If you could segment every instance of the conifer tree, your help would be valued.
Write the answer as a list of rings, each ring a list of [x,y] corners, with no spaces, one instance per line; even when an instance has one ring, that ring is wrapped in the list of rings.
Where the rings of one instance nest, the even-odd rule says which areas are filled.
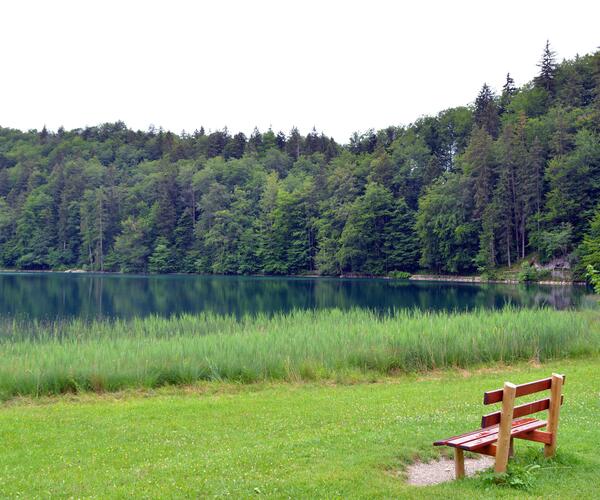
[[[500,166],[498,184],[494,194],[494,210],[490,216],[498,217],[500,253],[504,254],[504,260],[510,268],[514,260],[513,241],[512,237],[514,224],[513,222],[512,201],[511,166],[503,162]],[[492,221],[485,221],[491,226],[493,226]]]
[[[501,227],[501,223],[499,215],[498,204],[496,197],[485,208],[481,220],[481,227],[479,251],[476,257],[476,264],[481,271],[491,272],[496,267],[497,263],[497,242],[498,232]]]
[[[224,148],[222,153],[224,158],[227,159],[233,158],[238,159],[242,157],[244,153],[246,145],[246,135],[240,132],[230,138]]]
[[[283,151],[285,149],[286,143],[286,138],[285,134],[281,131],[279,131],[276,136],[276,145],[278,149]]]
[[[262,136],[258,128],[255,127],[248,141],[248,147],[250,151],[259,154],[263,153],[263,143]]]
[[[177,269],[183,272],[194,272],[193,258],[191,252],[194,241],[194,225],[190,208],[185,208],[179,218],[177,226],[174,233],[175,261],[176,270]]]
[[[526,125],[526,116],[521,112],[515,131],[512,144],[515,167],[515,180],[514,188],[515,204],[514,208],[515,218],[515,222],[518,229],[518,234],[516,238],[517,246],[517,253],[521,258],[525,258],[528,241],[527,228],[532,206],[530,200],[535,196],[535,182],[531,172],[531,167],[528,161],[527,141],[525,129]]]
[[[391,256],[394,261],[394,267],[404,264],[398,255],[395,255],[394,248],[389,232],[391,228],[389,224],[392,217],[393,199],[391,192],[386,188],[375,182],[370,182],[366,187],[364,195],[356,199],[354,203],[349,207],[349,216],[340,238],[340,248],[338,257],[344,270],[354,272],[372,274],[383,274],[389,270],[387,266],[386,257]],[[405,205],[398,210],[394,228],[400,231],[405,229],[406,223],[403,219],[409,209]]]
[[[511,101],[514,95],[516,95],[517,91],[514,80],[508,72],[506,78],[505,84],[503,86],[499,104],[499,113],[502,114],[506,112]]]
[[[302,144],[302,138],[297,128],[293,127],[288,138],[286,142],[286,152],[296,161],[299,157],[301,152]]]
[[[481,218],[485,208],[490,202],[493,194],[495,178],[495,167],[493,155],[493,139],[486,130],[476,125],[474,130],[468,147],[465,153],[465,159],[469,166],[469,174],[474,182],[475,218]]]
[[[169,243],[167,239],[163,237],[159,237],[156,242],[156,245],[153,252],[148,259],[148,270],[152,273],[169,273],[174,271],[174,262],[175,261],[173,253]]]
[[[526,180],[528,194],[527,201],[527,210],[534,223],[531,230],[535,231],[535,241],[539,243],[542,202],[543,202],[543,179],[545,168],[545,153],[541,142],[538,136],[536,135],[533,142],[528,151],[528,176]]]
[[[269,129],[263,135],[262,133],[263,145],[264,151],[278,147],[277,146],[277,139],[272,129],[269,126]]]
[[[557,64],[555,59],[556,53],[551,50],[549,40],[547,40],[543,54],[539,64],[540,71],[537,77],[535,77],[534,81],[537,86],[547,91],[552,96],[555,94],[555,80]]]
[[[307,135],[304,142],[304,149],[305,154],[309,155],[314,153],[320,151],[320,140],[315,127],[314,126],[312,130]]]
[[[39,139],[41,144],[46,144],[48,140],[49,134],[47,130],[46,126],[45,124],[39,134]]]
[[[179,202],[178,187],[176,181],[176,171],[173,164],[164,162],[161,166],[161,170],[157,188],[157,198],[153,208],[153,226],[157,236],[161,236],[168,240],[172,240],[178,217],[178,200]]]
[[[593,88],[592,93],[592,118],[595,129],[598,132],[600,132],[600,49],[594,55],[592,61]]]
[[[397,198],[393,203],[390,220],[386,226],[384,235],[385,239],[384,244],[385,264],[387,272],[396,270],[403,271],[412,271],[417,267],[419,259],[419,249],[415,226],[416,221],[415,212],[410,209],[403,198]]]
[[[484,83],[475,101],[475,107],[473,116],[475,124],[484,129],[493,137],[497,136],[500,122],[499,121],[498,107],[496,103],[495,97],[492,91],[488,85]]]

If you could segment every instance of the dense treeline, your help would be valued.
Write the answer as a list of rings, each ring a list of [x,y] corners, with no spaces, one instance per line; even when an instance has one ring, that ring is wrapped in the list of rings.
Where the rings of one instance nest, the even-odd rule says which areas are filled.
[[[164,130],[132,131],[120,122],[70,131],[20,131],[0,127],[0,266],[7,268],[117,270],[128,272],[165,272],[298,274],[303,273],[339,274],[344,272],[377,274],[426,268],[439,272],[492,272],[534,253],[543,261],[562,256],[600,270],[600,52],[557,64],[548,44],[535,80],[518,89],[509,74],[499,96],[485,84],[471,106],[452,108],[409,125],[353,135],[346,146],[315,130],[303,137],[296,128],[287,134],[255,131],[249,138],[240,132],[232,136],[227,130],[174,134]]]

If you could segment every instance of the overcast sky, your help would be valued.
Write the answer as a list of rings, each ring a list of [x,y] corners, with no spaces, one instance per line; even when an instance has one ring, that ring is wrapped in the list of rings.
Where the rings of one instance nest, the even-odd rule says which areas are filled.
[[[533,77],[547,37],[561,60],[593,51],[600,45],[600,2],[572,0],[568,2],[546,1],[359,1],[265,0],[215,1],[40,1],[14,0],[0,3],[0,125],[23,129],[64,126],[68,129],[123,119],[132,128],[147,129],[150,124],[174,131],[227,128],[249,134],[255,126],[287,131],[295,124],[304,134],[314,126],[345,144],[353,131],[410,123],[423,114],[433,114],[443,109],[472,102],[483,81],[499,90],[509,70],[519,86]]]

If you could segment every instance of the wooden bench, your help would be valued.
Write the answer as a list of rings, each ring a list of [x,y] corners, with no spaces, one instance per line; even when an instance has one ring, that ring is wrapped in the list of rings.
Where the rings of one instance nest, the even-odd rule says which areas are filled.
[[[551,377],[519,385],[505,382],[503,389],[485,392],[483,405],[502,402],[502,410],[482,416],[481,429],[435,442],[433,446],[449,446],[454,448],[455,466],[455,475],[457,479],[464,477],[464,450],[495,457],[495,472],[506,472],[509,455],[512,455],[513,443],[514,438],[544,443],[544,453],[547,458],[555,454],[560,407],[563,403],[562,388],[565,381],[565,375],[552,374]],[[515,406],[515,398],[539,392],[550,389],[550,397]],[[549,409],[547,421],[534,418],[520,418]]]

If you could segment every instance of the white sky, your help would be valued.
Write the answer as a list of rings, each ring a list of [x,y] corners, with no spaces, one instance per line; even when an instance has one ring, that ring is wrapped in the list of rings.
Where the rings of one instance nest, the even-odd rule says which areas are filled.
[[[345,144],[353,131],[410,123],[420,116],[472,101],[484,81],[499,90],[509,70],[519,85],[533,77],[547,37],[561,60],[593,51],[600,45],[600,1],[546,1],[328,1],[324,0],[130,1],[123,0],[47,1],[10,0],[0,3],[0,125],[23,129],[64,126],[69,129],[121,119],[133,128],[147,129],[150,124],[177,132],[199,128],[218,129],[227,125],[230,131],[250,133],[254,127],[288,131],[295,124],[304,134],[314,126]]]

